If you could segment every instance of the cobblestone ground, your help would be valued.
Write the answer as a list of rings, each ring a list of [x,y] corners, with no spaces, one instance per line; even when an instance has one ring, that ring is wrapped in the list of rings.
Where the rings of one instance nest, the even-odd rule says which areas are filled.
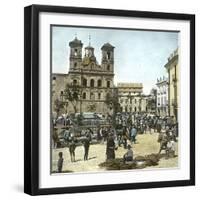
[[[70,159],[69,149],[67,148],[53,149],[52,154],[52,171],[57,171],[57,166],[58,154],[61,150],[63,153],[64,162],[63,165],[63,171],[83,172],[98,171],[102,171],[106,170],[98,167],[99,164],[105,161],[106,156],[105,154],[106,148],[106,144],[93,144],[95,145],[90,145],[89,154],[89,159],[90,160],[86,161],[83,160],[84,150],[83,146],[78,146],[76,149],[76,162],[71,162]],[[147,155],[153,153],[158,153],[159,149],[159,143],[157,142],[158,134],[156,133],[151,134],[147,133],[148,134],[138,135],[137,138],[137,144],[133,144],[132,147],[133,146],[134,157],[141,155],[142,156]],[[163,157],[159,160],[159,165],[148,168],[159,168],[178,167],[178,156],[175,156],[177,157],[167,159]],[[127,150],[122,147],[119,147],[116,151],[116,158],[122,158],[124,154]],[[176,142],[176,155],[178,155],[178,145]]]

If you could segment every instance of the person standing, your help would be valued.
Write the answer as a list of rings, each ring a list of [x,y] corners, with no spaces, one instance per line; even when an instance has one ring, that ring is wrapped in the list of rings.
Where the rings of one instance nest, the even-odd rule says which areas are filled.
[[[84,161],[87,160],[88,160],[89,149],[90,145],[90,140],[89,135],[86,135],[86,137],[83,142],[84,150]]]
[[[157,140],[160,144],[160,148],[158,154],[160,154],[162,150],[165,150],[166,151],[168,141],[168,137],[165,131],[163,130],[161,130],[160,134],[159,132],[158,140]]]
[[[62,114],[63,122],[63,126],[66,126],[66,114],[64,113]]]
[[[172,138],[168,141],[166,151],[166,158],[173,157],[175,157],[175,142],[173,138]]]
[[[126,126],[124,129],[123,127],[122,138],[122,142],[125,150],[127,147],[127,142],[128,138]]]
[[[159,120],[157,123],[157,133],[161,133],[160,132],[162,128],[161,123]]]
[[[58,156],[59,155],[58,163],[57,164],[58,172],[61,173],[62,172],[63,162],[64,158],[63,160],[63,152],[59,152]]]
[[[136,129],[134,125],[131,129],[131,142],[137,143],[136,142],[137,129]]]
[[[52,138],[53,140],[53,148],[57,148],[58,146],[59,138],[58,137],[57,128],[55,127],[54,126]]]
[[[105,127],[102,132],[103,136],[103,143],[107,140],[108,136],[108,128]]]
[[[71,137],[70,141],[69,142],[69,150],[71,161],[71,162],[75,162],[75,152],[76,146],[75,141],[76,141],[74,137]]]
[[[114,159],[115,159],[115,145],[113,133],[110,133],[108,139],[107,139],[106,154],[106,158],[107,160]]]
[[[102,138],[102,128],[100,127],[98,127],[97,132],[97,141],[100,142]]]

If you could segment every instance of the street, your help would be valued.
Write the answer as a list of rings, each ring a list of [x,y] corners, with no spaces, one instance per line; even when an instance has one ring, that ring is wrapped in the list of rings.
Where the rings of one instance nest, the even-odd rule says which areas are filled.
[[[64,148],[52,149],[52,172],[56,172],[57,168],[58,154],[59,152],[63,152],[63,157],[64,159],[62,172],[80,172],[103,171],[107,170],[104,168],[100,168],[99,165],[100,163],[105,162],[106,156],[105,154],[106,150],[106,143],[103,144],[96,144],[90,145],[89,154],[89,159],[86,161],[83,160],[84,153],[84,149],[83,146],[78,146],[75,151],[76,155],[76,162],[71,162],[70,157],[69,149],[68,148]],[[148,133],[146,134],[138,134],[137,137],[137,142],[136,144],[132,144],[134,155],[134,157],[139,156],[143,156],[154,153],[157,154],[159,150],[160,145],[157,141],[158,137],[158,133]],[[155,166],[147,167],[150,168],[159,168],[178,167],[178,156],[176,156],[173,158],[166,159],[165,157],[160,158],[159,165]],[[125,154],[127,150],[122,147],[117,147],[119,148],[115,151],[116,157],[117,158],[122,158],[124,154]],[[178,144],[177,143],[175,144],[176,148],[175,155],[178,155]],[[164,151],[160,153],[163,154],[166,152]]]

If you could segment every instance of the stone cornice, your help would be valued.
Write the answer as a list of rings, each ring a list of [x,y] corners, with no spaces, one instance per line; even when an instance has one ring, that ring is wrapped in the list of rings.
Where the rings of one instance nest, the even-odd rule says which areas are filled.
[[[176,55],[168,61],[165,65],[164,67],[168,70],[171,68],[172,63],[177,62],[178,62],[178,55]]]
[[[87,71],[86,72],[84,71],[85,72],[75,71],[69,71],[70,76],[72,74],[78,75],[76,74],[81,75],[98,75],[102,76],[100,75],[105,76],[110,76],[114,77],[114,73],[110,73],[105,71],[101,72],[103,71],[94,71],[96,72],[92,71],[91,72]]]

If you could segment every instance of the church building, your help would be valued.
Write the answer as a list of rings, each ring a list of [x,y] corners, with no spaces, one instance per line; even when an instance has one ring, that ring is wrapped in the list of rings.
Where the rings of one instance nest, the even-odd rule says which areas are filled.
[[[69,59],[70,63],[69,70],[67,74],[60,74],[52,73],[52,111],[54,111],[54,104],[55,100],[60,100],[64,102],[64,112],[70,113],[74,113],[74,109],[72,103],[65,98],[65,90],[68,85],[75,85],[79,86],[81,91],[77,106],[77,112],[87,112],[108,113],[110,108],[106,103],[106,99],[107,95],[112,93],[114,89],[114,82],[113,84],[114,76],[114,46],[106,42],[101,48],[101,64],[99,64],[95,56],[95,50],[90,44],[83,49],[83,43],[76,36],[73,41],[69,42],[70,54]]]

